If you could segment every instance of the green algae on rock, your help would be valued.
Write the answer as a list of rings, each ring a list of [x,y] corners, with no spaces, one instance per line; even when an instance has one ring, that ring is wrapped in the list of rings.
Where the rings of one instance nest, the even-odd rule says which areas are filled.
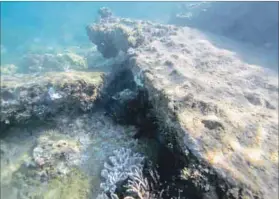
[[[13,174],[13,186],[18,188],[19,190],[18,192],[21,198],[27,198],[58,199],[64,199],[68,198],[79,199],[85,199],[89,197],[90,191],[90,182],[87,176],[83,172],[76,168],[72,168],[67,175],[61,176],[56,176],[55,178],[51,179],[47,182],[43,183],[40,179],[36,178],[37,172],[35,169],[25,168],[24,171],[22,169],[18,171]]]
[[[89,198],[91,186],[90,188],[90,181],[88,177],[78,169],[72,169],[67,176],[65,176],[57,178],[50,180],[50,181],[48,185],[48,191],[46,191],[43,195],[43,199],[69,199],[67,198],[76,199],[85,199]]]

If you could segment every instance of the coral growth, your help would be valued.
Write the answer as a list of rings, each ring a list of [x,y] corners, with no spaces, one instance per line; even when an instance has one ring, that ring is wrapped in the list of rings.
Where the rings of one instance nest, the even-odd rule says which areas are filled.
[[[122,182],[132,175],[136,169],[142,169],[143,167],[143,163],[144,157],[137,153],[133,153],[130,149],[121,148],[121,149],[113,151],[114,155],[110,157],[109,158],[109,163],[105,163],[104,165],[104,169],[102,170],[101,175],[105,180],[100,186],[104,190],[102,191],[114,193],[117,187],[117,183]]]
[[[129,176],[129,179],[127,185],[127,193],[131,194],[133,198],[146,199],[151,199],[162,198],[162,196],[163,190],[159,189],[160,184],[159,177],[158,173],[154,170],[148,170],[149,176],[149,178],[145,177],[143,173],[143,170],[141,170],[137,168],[132,175]]]
[[[162,198],[162,196],[163,190],[160,190],[160,184],[158,172],[152,169],[148,169],[148,179],[144,174],[144,169],[139,167],[135,167],[132,172],[129,172],[126,183],[122,186],[127,190],[120,194],[124,194],[123,199],[158,199]],[[99,194],[97,198],[98,199],[119,199],[120,197],[114,192],[106,192],[108,193],[102,192],[104,193]]]

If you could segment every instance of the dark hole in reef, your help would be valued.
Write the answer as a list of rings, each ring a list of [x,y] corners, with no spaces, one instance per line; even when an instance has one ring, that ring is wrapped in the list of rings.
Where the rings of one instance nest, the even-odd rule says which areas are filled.
[[[111,116],[117,123],[124,125],[134,125],[138,127],[139,131],[134,138],[138,138],[142,136],[152,137],[157,128],[157,125],[152,114],[150,114],[151,105],[148,100],[148,96],[147,92],[143,89],[139,88],[134,81],[133,73],[129,70],[124,70],[116,75],[106,90],[106,94],[105,98],[106,98],[104,107],[107,112],[107,114]],[[127,90],[134,96],[122,99],[115,99],[114,96],[121,92]]]
[[[115,57],[117,56],[119,52],[115,45],[112,45],[113,42],[106,42],[106,43],[105,45],[105,40],[104,42],[97,45],[97,48],[99,52],[101,52],[104,58],[108,58]],[[109,43],[111,44],[108,44]]]
[[[85,90],[85,92],[88,96],[92,96],[94,93],[94,91],[95,87],[93,86],[89,86],[88,89]]]
[[[30,93],[30,97],[32,98],[36,97],[36,95],[34,91]]]
[[[107,93],[114,95],[116,93],[121,91],[125,89],[129,89],[132,91],[136,91],[137,87],[136,83],[134,81],[133,74],[130,70],[126,69],[123,70],[117,74],[116,74],[114,78],[111,82],[108,88],[107,89]],[[123,64],[125,64],[124,62]],[[123,67],[125,67],[124,65]]]
[[[6,101],[14,99],[15,97],[11,92],[7,91],[3,91],[2,94],[2,96],[1,96],[4,101]]]

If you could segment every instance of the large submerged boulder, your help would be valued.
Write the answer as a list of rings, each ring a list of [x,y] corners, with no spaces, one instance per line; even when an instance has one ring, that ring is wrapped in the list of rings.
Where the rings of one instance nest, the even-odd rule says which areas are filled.
[[[161,135],[170,149],[181,151],[186,160],[185,168],[182,172],[183,178],[193,182],[205,193],[204,198],[209,197],[208,194],[217,198],[277,198],[278,192],[278,77],[269,73],[260,66],[248,64],[233,52],[219,47],[211,42],[199,31],[189,28],[179,28],[174,26],[155,24],[145,21],[135,21],[128,19],[117,18],[110,15],[109,20],[102,20],[87,27],[87,32],[90,39],[97,46],[99,51],[107,58],[116,56],[123,51],[127,59],[120,67],[132,71],[134,80],[138,87],[147,91],[149,100],[152,104],[152,110],[158,121]]]
[[[102,86],[103,78],[103,73],[99,72],[76,72],[51,72],[40,75],[18,75],[8,76],[2,75],[1,80],[1,127],[3,127],[28,121],[32,118],[36,118],[42,120],[46,119],[60,111],[90,111],[94,106],[94,104],[99,95],[99,91]]]

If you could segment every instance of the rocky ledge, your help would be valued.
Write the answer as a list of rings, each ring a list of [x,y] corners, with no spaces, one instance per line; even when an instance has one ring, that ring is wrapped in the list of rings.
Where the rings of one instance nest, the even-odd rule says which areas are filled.
[[[91,41],[96,45],[105,58],[115,57],[121,52],[125,54],[126,60],[113,71],[118,71],[124,68],[132,72],[134,80],[138,88],[143,89],[148,92],[148,99],[152,105],[152,111],[155,115],[160,129],[160,139],[171,150],[182,153],[182,160],[185,168],[181,170],[181,174],[184,179],[193,183],[204,194],[204,198],[277,198],[278,192],[278,77],[269,74],[260,66],[247,64],[234,53],[221,48],[209,41],[205,35],[198,31],[187,27],[181,28],[169,25],[156,24],[146,21],[137,21],[115,17],[110,14],[101,17],[98,22],[87,27],[87,33]]]
[[[70,72],[51,72],[38,75],[28,74],[20,75],[20,74],[9,76],[3,75],[1,78],[1,128],[21,123],[26,122],[32,118],[40,119],[41,120],[48,119],[57,113],[62,110],[71,113],[75,111],[87,111],[93,108],[103,81],[103,73],[99,72],[83,72],[74,71]]]

